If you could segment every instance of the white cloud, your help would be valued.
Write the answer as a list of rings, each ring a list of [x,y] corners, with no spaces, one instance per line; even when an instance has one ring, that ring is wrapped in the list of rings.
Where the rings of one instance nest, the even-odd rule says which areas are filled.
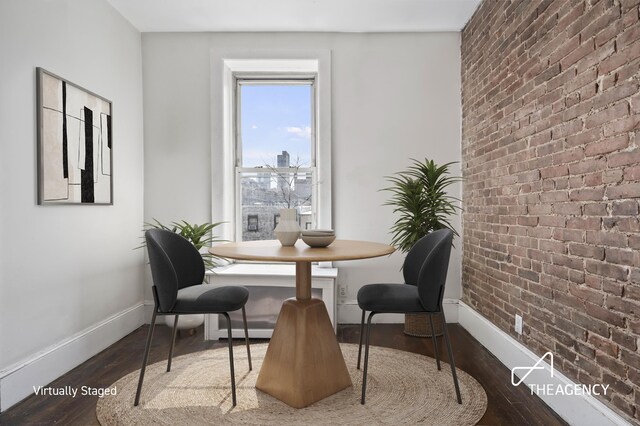
[[[297,137],[306,139],[310,139],[311,133],[311,127],[307,126],[302,128],[300,127],[287,127],[286,130],[289,133]]]
[[[254,125],[251,126],[252,129],[257,129],[258,127],[258,126],[254,124]]]

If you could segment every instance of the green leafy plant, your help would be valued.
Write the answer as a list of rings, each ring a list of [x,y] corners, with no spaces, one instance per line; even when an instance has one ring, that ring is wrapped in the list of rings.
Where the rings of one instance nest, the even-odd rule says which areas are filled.
[[[144,227],[144,231],[151,229],[162,229],[177,233],[191,242],[198,251],[204,247],[211,247],[213,243],[227,241],[219,239],[214,235],[212,231],[224,222],[196,224],[191,224],[183,220],[179,222],[173,222],[169,225],[165,225],[154,218],[152,223],[145,222]],[[216,267],[220,258],[209,253],[201,253],[205,266],[209,269]],[[146,247],[146,242],[143,235],[143,242],[138,248]]]
[[[432,160],[425,159],[423,163],[412,158],[412,164],[406,170],[385,178],[392,185],[382,190],[391,192],[391,198],[384,204],[394,207],[394,213],[398,213],[399,217],[391,228],[391,233],[393,234],[392,243],[395,247],[403,252],[408,252],[417,241],[431,231],[444,228],[451,229],[455,236],[460,236],[450,223],[450,217],[462,209],[458,205],[459,199],[449,195],[446,191],[449,186],[460,181],[460,177],[450,176],[449,168],[456,162],[450,162],[439,166]]]

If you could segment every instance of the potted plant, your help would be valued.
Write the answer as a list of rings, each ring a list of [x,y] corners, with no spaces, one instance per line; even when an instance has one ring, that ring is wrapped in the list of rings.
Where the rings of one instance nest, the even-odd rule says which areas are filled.
[[[151,229],[165,229],[179,234],[192,243],[201,254],[206,268],[211,269],[217,266],[220,259],[206,251],[201,250],[212,246],[216,242],[223,242],[224,240],[217,239],[217,237],[211,233],[216,228],[224,222],[213,223],[191,224],[183,220],[179,222],[173,222],[169,225],[165,225],[154,218],[152,223],[145,222],[144,227],[144,231]],[[143,242],[139,248],[147,246],[143,236]]]
[[[391,192],[391,198],[384,204],[394,207],[393,212],[400,215],[391,227],[392,243],[400,252],[407,253],[418,240],[432,231],[445,228],[451,229],[455,236],[460,236],[450,223],[451,216],[460,212],[459,199],[448,194],[446,189],[451,185],[460,181],[462,177],[450,176],[450,168],[455,162],[438,165],[432,160],[426,159],[422,162],[412,159],[412,163],[406,170],[385,178],[392,185],[382,190]],[[430,330],[427,326],[427,319],[426,314],[406,314],[405,319],[405,333],[410,335],[423,336],[430,336]],[[437,330],[443,326],[436,317],[436,334],[440,334]]]
[[[165,225],[154,218],[152,223],[144,223],[144,231],[151,229],[162,229],[174,232],[179,234],[191,242],[201,255],[206,269],[211,269],[217,266],[220,259],[207,251],[202,250],[212,246],[213,243],[225,241],[218,238],[211,232],[223,222],[214,223],[190,224],[184,220],[177,222],[173,222],[169,225]],[[193,330],[204,322],[204,314],[194,314],[192,315],[179,315],[177,329],[189,329]],[[165,316],[165,321],[168,326],[173,327],[174,323],[174,316]],[[143,242],[138,248],[146,247],[146,241],[143,236]]]

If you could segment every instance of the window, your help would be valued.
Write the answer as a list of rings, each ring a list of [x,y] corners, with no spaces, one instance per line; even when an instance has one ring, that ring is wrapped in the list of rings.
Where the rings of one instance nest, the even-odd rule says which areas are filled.
[[[238,196],[236,208],[237,224],[248,223],[246,228],[236,227],[236,241],[275,239],[274,228],[257,224],[266,222],[283,208],[296,208],[299,223],[302,229],[313,228],[316,215],[316,206],[313,195],[316,184],[315,131],[315,76],[293,78],[274,75],[258,79],[236,76],[236,114],[235,118],[236,136],[236,183]]]
[[[258,229],[259,217],[258,215],[248,215],[247,224],[247,231],[250,232],[258,232],[259,228]]]
[[[213,50],[212,65],[212,222],[223,222],[218,234],[220,238],[233,241],[275,238],[273,231],[279,219],[279,210],[289,205],[295,208],[302,229],[331,227],[331,53],[327,50],[286,51],[282,50],[224,50]]]

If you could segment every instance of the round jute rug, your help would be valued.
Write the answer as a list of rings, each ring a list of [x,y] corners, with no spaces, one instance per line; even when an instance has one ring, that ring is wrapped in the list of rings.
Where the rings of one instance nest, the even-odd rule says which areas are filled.
[[[166,373],[166,361],[147,366],[140,405],[133,406],[139,371],[133,372],[114,383],[117,393],[100,399],[96,409],[98,419],[102,425],[183,425],[228,424],[256,425],[311,424],[325,425],[402,424],[460,425],[476,424],[485,412],[487,404],[487,396],[481,385],[467,373],[457,369],[463,404],[457,403],[449,365],[443,362],[441,371],[437,371],[435,359],[408,352],[374,346],[370,346],[368,384],[366,405],[360,405],[362,371],[356,369],[358,346],[353,344],[340,345],[352,378],[353,386],[303,409],[294,409],[274,398],[255,389],[255,383],[267,347],[266,343],[251,346],[253,365],[253,371],[249,373],[244,345],[234,348],[237,390],[237,407],[232,407],[227,348],[209,350],[177,357],[172,361],[172,372]]]

